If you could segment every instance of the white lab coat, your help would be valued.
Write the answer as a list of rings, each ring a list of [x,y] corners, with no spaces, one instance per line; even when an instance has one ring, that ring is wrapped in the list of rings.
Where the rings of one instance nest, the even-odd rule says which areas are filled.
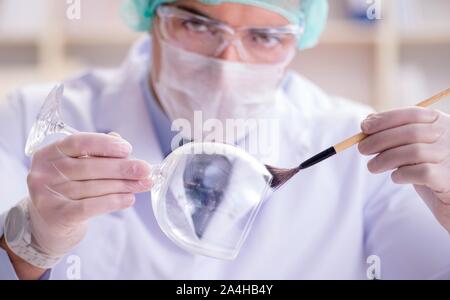
[[[369,266],[365,261],[371,254],[380,257],[382,279],[429,278],[437,274],[444,274],[450,268],[450,237],[435,219],[411,186],[401,186],[392,184],[389,174],[373,175],[367,171],[365,158],[354,147],[299,174],[264,202],[247,239],[236,261],[223,261],[189,254],[172,243],[160,230],[153,216],[149,193],[139,194],[135,207],[120,212],[102,216],[91,221],[86,238],[52,270],[51,277],[61,279],[72,278],[74,262],[80,262],[81,278],[88,279],[364,279]],[[92,70],[66,80],[63,115],[67,123],[81,131],[100,132],[116,131],[133,145],[134,156],[152,163],[160,163],[163,158],[146,106],[140,83],[148,70],[151,41],[147,38],[138,42],[133,48],[124,64],[116,70]],[[359,131],[360,121],[370,112],[369,108],[344,100],[330,97],[308,81],[296,74],[290,72],[284,80],[275,112],[281,122],[277,134],[273,134],[271,143],[280,146],[277,155],[261,157],[262,162],[282,167],[292,167],[306,158]],[[24,87],[0,103],[0,211],[4,211],[27,195],[26,176],[31,161],[24,155],[25,140],[42,102],[53,86],[49,84]],[[4,252],[0,250],[1,278],[16,278]],[[0,235],[4,222],[0,219]]]

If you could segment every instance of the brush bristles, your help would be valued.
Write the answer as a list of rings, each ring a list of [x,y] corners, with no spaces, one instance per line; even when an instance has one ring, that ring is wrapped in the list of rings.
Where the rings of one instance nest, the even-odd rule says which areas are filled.
[[[267,170],[271,173],[273,177],[271,183],[271,187],[275,189],[280,187],[281,186],[289,180],[299,172],[301,168],[299,167],[292,169],[287,169],[279,168],[267,165],[266,166]]]

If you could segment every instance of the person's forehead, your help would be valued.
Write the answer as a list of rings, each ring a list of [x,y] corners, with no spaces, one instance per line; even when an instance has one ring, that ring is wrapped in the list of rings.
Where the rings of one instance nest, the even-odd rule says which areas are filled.
[[[241,27],[280,26],[288,25],[289,21],[281,15],[267,9],[252,5],[237,3],[225,3],[213,5],[211,4],[205,4],[196,0],[180,0],[175,2],[175,5],[179,7],[189,9],[190,11],[198,13],[205,16],[228,24],[237,27]]]

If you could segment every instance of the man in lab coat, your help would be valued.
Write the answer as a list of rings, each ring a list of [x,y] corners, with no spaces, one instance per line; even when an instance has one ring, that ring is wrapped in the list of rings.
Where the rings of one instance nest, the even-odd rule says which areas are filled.
[[[129,0],[125,13],[134,28],[151,30],[152,35],[137,42],[122,66],[114,71],[93,70],[66,80],[62,111],[65,121],[82,132],[49,144],[35,152],[31,160],[24,153],[26,138],[40,108],[52,85],[29,86],[19,90],[0,103],[0,199],[2,208],[0,222],[0,279],[356,279],[376,277],[386,279],[447,278],[450,265],[450,115],[430,109],[408,108],[371,115],[360,123],[371,112],[368,108],[340,99],[331,98],[306,79],[286,70],[296,48],[308,48],[316,42],[326,20],[327,1],[246,1],[169,1]],[[177,247],[161,230],[152,213],[149,191],[153,183],[148,178],[152,164],[159,164],[172,149],[171,121],[183,119],[193,122],[194,111],[201,111],[206,117],[221,120],[239,118],[262,119],[268,116],[279,121],[279,127],[267,129],[269,145],[276,145],[268,155],[253,154],[262,162],[281,167],[292,167],[302,160],[363,129],[370,136],[356,147],[299,174],[264,201],[241,251],[235,260],[225,261],[192,254]],[[234,140],[239,147],[253,135],[253,129]],[[377,155],[369,161],[362,155]]]

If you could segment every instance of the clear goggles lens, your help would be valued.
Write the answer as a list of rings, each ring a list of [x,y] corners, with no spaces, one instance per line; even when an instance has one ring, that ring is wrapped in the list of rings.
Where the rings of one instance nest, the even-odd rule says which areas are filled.
[[[268,27],[240,28],[236,29],[218,21],[194,14],[179,8],[172,6],[163,5],[157,9],[157,13],[159,21],[159,29],[161,34],[164,39],[186,50],[207,56],[216,57],[220,56],[224,50],[232,44],[236,49],[240,57],[244,62],[253,63],[280,63],[290,59],[295,51],[297,42],[303,31],[303,27],[296,25],[290,25],[279,27]]]

